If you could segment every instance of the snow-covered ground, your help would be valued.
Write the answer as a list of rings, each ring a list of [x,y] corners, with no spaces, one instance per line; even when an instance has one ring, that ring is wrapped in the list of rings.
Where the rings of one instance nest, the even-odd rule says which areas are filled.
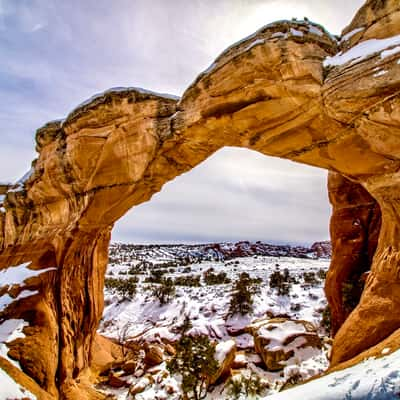
[[[190,318],[192,326],[189,333],[206,335],[213,341],[218,343],[234,340],[237,347],[237,360],[242,359],[246,366],[237,370],[235,378],[250,375],[257,375],[265,386],[264,395],[278,392],[285,384],[308,378],[324,371],[328,365],[329,338],[321,322],[326,303],[323,289],[324,275],[329,265],[329,259],[309,258],[255,255],[244,257],[231,258],[205,252],[194,247],[185,255],[188,250],[177,246],[169,248],[144,248],[132,254],[131,250],[122,246],[111,252],[111,260],[106,277],[116,279],[128,279],[134,277],[138,279],[136,296],[126,300],[113,289],[105,288],[105,309],[99,331],[103,335],[119,340],[135,340],[139,343],[173,343],[179,339],[179,329],[186,315]],[[254,320],[267,317],[284,317],[295,320],[305,320],[313,323],[325,341],[324,349],[312,352],[304,362],[294,359],[281,371],[273,372],[266,370],[259,355],[254,351],[254,339],[247,328]],[[133,397],[139,400],[155,399],[179,399],[179,377],[169,375],[164,362],[150,370],[138,367],[139,372],[125,378],[131,387],[145,385],[147,389]],[[232,286],[244,271],[253,279],[258,279],[258,291],[254,296],[253,311],[247,315],[228,316],[229,305],[232,293]],[[167,304],[161,305],[152,294],[154,283],[146,282],[154,269],[163,270],[163,278],[200,277],[200,286],[176,286],[176,293]],[[291,281],[288,295],[279,295],[277,287],[270,287],[270,277],[274,272],[287,270]],[[204,273],[212,268],[214,274],[225,272],[230,282],[216,285],[205,284]],[[207,399],[230,399],[229,386],[221,384],[214,388],[208,395]],[[128,396],[128,389],[112,389],[102,386],[106,392],[115,394],[119,400],[134,398]],[[152,384],[146,383],[150,372]]]
[[[129,336],[143,335],[148,340],[158,337],[175,340],[174,328],[181,325],[185,314],[189,315],[193,325],[192,329],[217,340],[225,340],[229,338],[229,330],[238,330],[245,327],[254,319],[263,317],[269,313],[275,316],[285,315],[291,318],[307,320],[318,326],[321,320],[321,313],[327,304],[323,290],[323,280],[319,279],[315,284],[304,283],[304,273],[326,271],[329,264],[328,260],[301,259],[295,258],[254,256],[233,259],[227,262],[219,261],[209,261],[172,268],[167,266],[164,277],[203,276],[204,272],[211,268],[217,273],[224,271],[233,283],[243,271],[248,272],[251,278],[262,278],[259,285],[260,292],[254,296],[254,312],[250,315],[226,319],[232,288],[232,283],[217,285],[207,285],[201,280],[201,287],[176,286],[176,294],[170,303],[162,306],[150,293],[151,283],[144,282],[151,269],[142,274],[135,275],[139,278],[137,294],[131,301],[122,301],[121,297],[108,289],[105,293],[105,309],[100,332],[108,336],[117,338],[126,325],[130,323]],[[288,296],[279,296],[277,290],[269,287],[269,276],[276,270],[282,271],[286,268],[295,281],[292,285]],[[108,277],[127,279],[131,275],[125,275],[131,267],[132,262],[120,265],[110,265],[107,272]],[[246,335],[237,336],[238,342],[246,346]]]
[[[296,399],[319,400],[392,400],[400,398],[400,350],[378,359],[371,358],[350,368],[330,374],[305,384],[271,396],[264,397],[264,399],[271,400],[289,400]],[[385,350],[390,351],[390,349],[384,349],[382,354],[386,354]]]

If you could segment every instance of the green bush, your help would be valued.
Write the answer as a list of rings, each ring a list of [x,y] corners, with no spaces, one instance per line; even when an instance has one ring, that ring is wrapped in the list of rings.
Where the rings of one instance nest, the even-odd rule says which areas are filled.
[[[320,282],[315,272],[311,271],[307,272],[307,271],[303,273],[303,279],[306,284],[311,284],[309,285],[314,286],[316,285]]]
[[[146,277],[144,281],[147,283],[162,283],[160,282],[164,279],[163,276],[167,271],[162,269],[155,269],[151,271],[149,276],[147,277]]]
[[[176,354],[167,363],[167,368],[171,374],[179,373],[182,377],[181,386],[182,391],[187,399],[199,400],[207,398],[208,379],[218,371],[218,363],[215,359],[215,346],[212,344],[207,336],[200,336],[194,337],[186,336],[182,336],[176,346]]]
[[[188,275],[184,276],[180,276],[175,278],[174,283],[177,286],[182,286],[197,287],[201,286],[200,281],[200,275]]]
[[[323,268],[319,269],[317,273],[318,277],[322,280],[325,280],[327,272],[323,269],[321,269]]]
[[[152,286],[151,291],[152,289],[152,295],[158,299],[161,305],[167,304],[172,298],[175,294],[175,288],[173,280],[170,278],[162,278],[159,284],[157,285]]]
[[[270,276],[269,283],[270,288],[274,289],[278,289],[277,290],[279,296],[289,295],[293,280],[295,279],[290,276],[290,271],[286,268],[281,273],[279,270],[275,270]]]
[[[120,295],[125,299],[132,299],[136,294],[138,279],[137,277],[133,277],[128,279],[108,278],[105,279],[105,287],[110,290]]]
[[[214,273],[214,270],[215,269],[211,268],[209,269],[203,273],[203,279],[206,285],[213,285],[226,284],[231,282],[226,272]]]
[[[236,377],[229,380],[228,387],[228,395],[234,400],[240,399],[242,395],[246,398],[252,398],[260,394],[269,387],[268,383],[264,383],[261,379],[260,376],[253,372],[250,372],[250,374],[241,374],[240,378]]]
[[[250,278],[249,274],[243,271],[240,275],[238,280],[234,284],[233,288],[228,312],[228,316],[231,316],[237,314],[245,315],[253,311],[253,295],[259,292],[259,288],[257,286],[260,280]]]
[[[362,292],[364,288],[364,282],[356,278],[354,279],[350,279],[342,283],[342,289],[341,287],[342,294],[342,298],[343,306],[349,314],[358,304],[361,297]]]
[[[331,314],[329,305],[328,305],[323,309],[322,314],[321,324],[324,329],[330,334],[331,330]]]

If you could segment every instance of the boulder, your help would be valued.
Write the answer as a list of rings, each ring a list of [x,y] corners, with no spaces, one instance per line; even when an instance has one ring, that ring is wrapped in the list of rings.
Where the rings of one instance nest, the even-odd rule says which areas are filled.
[[[163,348],[159,345],[155,344],[148,344],[146,343],[144,347],[145,353],[144,361],[147,366],[150,367],[158,365],[162,363],[164,359],[164,352]]]
[[[224,380],[230,375],[232,366],[235,359],[236,349],[236,344],[234,340],[230,340],[226,341],[220,342],[216,345],[215,352],[215,358],[218,363],[218,368],[214,375],[209,379],[209,383],[212,384],[216,383],[219,380]]]
[[[112,387],[115,388],[129,387],[129,385],[121,376],[121,375],[114,372],[110,372],[108,379],[107,384]]]
[[[306,321],[279,318],[273,319],[266,319],[258,321],[249,327],[253,334],[256,352],[260,355],[263,360],[266,367],[269,371],[277,371],[281,370],[290,363],[299,363],[319,353],[322,346],[322,343],[313,324]]]

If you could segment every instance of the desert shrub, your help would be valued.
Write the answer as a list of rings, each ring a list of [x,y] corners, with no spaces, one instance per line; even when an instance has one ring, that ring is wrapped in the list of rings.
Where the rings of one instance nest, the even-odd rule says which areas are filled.
[[[325,270],[321,268],[321,269],[318,270],[317,275],[319,279],[324,280],[325,280],[327,272]]]
[[[284,384],[283,389],[287,389],[291,387],[295,386],[302,382],[304,379],[300,373],[298,372],[294,372],[288,377],[287,378],[285,383]]]
[[[234,400],[239,400],[243,394],[247,398],[252,398],[258,395],[261,395],[263,391],[269,387],[268,383],[264,383],[261,379],[259,375],[253,372],[248,373],[250,374],[241,374],[240,378],[235,377],[230,379],[228,385],[228,395]]]
[[[151,291],[152,291],[152,295],[158,299],[161,305],[167,304],[172,298],[175,294],[175,288],[173,280],[170,278],[162,278],[159,284],[152,286]]]
[[[292,311],[296,311],[294,312],[300,311],[302,306],[301,305],[300,303],[293,303],[292,305],[291,303],[290,310]]]
[[[358,304],[364,287],[364,283],[360,280],[355,278],[356,279],[351,279],[346,281],[342,283],[341,291],[342,293],[342,299],[343,305],[349,314]]]
[[[278,289],[277,290],[279,296],[289,295],[293,280],[294,280],[290,275],[289,269],[285,268],[282,272],[278,270],[276,270],[270,275],[269,284],[270,288],[274,289]]]
[[[160,282],[164,279],[163,276],[166,272],[166,270],[159,269],[155,269],[151,271],[149,276],[145,278],[144,282],[145,281],[147,283],[162,283]]]
[[[322,311],[321,325],[329,334],[331,331],[331,314],[329,305],[327,305]]]
[[[199,287],[200,285],[200,275],[187,275],[185,276],[180,276],[175,278],[174,283],[176,286],[180,286]]]
[[[207,394],[208,378],[215,374],[218,369],[218,364],[215,358],[215,346],[212,344],[207,336],[202,336],[192,337],[183,335],[176,345],[176,353],[167,363],[167,368],[171,374],[179,373],[182,377],[181,388],[187,399],[200,400],[205,399]]]
[[[138,279],[135,277],[126,279],[110,278],[105,278],[105,287],[110,290],[121,295],[125,299],[131,299],[135,296],[137,288]]]
[[[250,278],[249,274],[243,271],[240,275],[238,280],[234,283],[228,312],[228,316],[239,314],[245,315],[253,311],[253,301],[254,294],[259,293],[259,289],[257,286],[260,280]]]
[[[309,285],[314,286],[316,285],[320,282],[315,272],[311,271],[307,271],[303,273],[303,279],[306,284],[311,284]]]
[[[228,277],[226,272],[214,273],[214,269],[210,268],[203,273],[203,278],[204,282],[208,285],[213,285],[226,284],[231,282],[230,278]]]

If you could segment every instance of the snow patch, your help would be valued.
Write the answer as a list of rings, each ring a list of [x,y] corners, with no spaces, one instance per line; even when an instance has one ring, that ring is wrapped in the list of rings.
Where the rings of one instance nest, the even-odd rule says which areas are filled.
[[[384,39],[371,39],[360,43],[350,49],[346,52],[341,52],[334,56],[326,58],[323,63],[324,67],[334,66],[338,66],[343,65],[349,62],[352,64],[356,63],[376,53],[382,52],[382,51],[391,46],[400,45],[400,35],[399,35]]]
[[[1,396],[2,399],[37,399],[34,395],[26,389],[23,388],[14,381],[5,371],[0,368]]]
[[[364,28],[366,27],[359,27],[361,28],[357,28],[351,31],[346,34],[341,38],[341,42],[343,42],[347,41],[356,34],[366,29]]]
[[[384,75],[388,73],[388,71],[384,70],[380,71],[379,71],[372,76],[377,77]]]
[[[390,400],[398,397],[397,395],[400,391],[400,349],[390,355],[379,359],[371,358],[354,366],[341,371],[335,372],[299,386],[262,398],[264,400],[279,400],[296,399],[319,400],[361,400],[369,399]]]
[[[7,356],[8,350],[7,343],[11,342],[19,338],[24,338],[25,336],[23,332],[23,328],[30,325],[26,321],[19,319],[9,319],[0,324],[0,356],[6,359],[19,369],[21,369],[19,363]]]
[[[248,46],[242,51],[245,52],[256,46],[260,44],[264,44],[265,42],[266,41],[262,39],[258,39],[248,45]]]
[[[221,366],[228,354],[234,349],[236,345],[234,340],[229,340],[227,341],[218,343],[215,349],[215,358],[218,362]]]
[[[19,300],[35,295],[39,293],[37,290],[32,291],[30,290],[23,290],[16,298],[12,298],[9,294],[4,294],[4,295],[0,297],[0,312],[2,311],[12,303]]]
[[[17,266],[12,266],[2,270],[0,270],[0,287],[7,285],[11,286],[14,285],[20,285],[28,279],[42,274],[50,271],[58,269],[56,268],[50,268],[39,270],[33,270],[26,267],[32,262],[28,261],[30,262],[23,263]]]
[[[295,29],[294,28],[290,28],[290,31],[293,36],[302,37],[304,36],[303,32]]]
[[[383,51],[380,56],[381,56],[382,60],[383,59],[392,55],[396,54],[400,52],[400,46],[398,46],[392,49]]]
[[[309,25],[309,32],[315,34],[319,36],[323,36],[323,31],[319,28],[313,25]]]
[[[88,105],[94,101],[108,94],[113,93],[120,93],[132,91],[136,91],[142,94],[148,94],[160,97],[162,97],[174,100],[179,100],[181,97],[165,93],[160,93],[148,90],[143,88],[137,87],[114,87],[101,92],[96,94],[92,96],[88,99],[81,103],[76,107],[74,109],[70,114],[71,114],[78,109],[84,107]]]
[[[17,181],[14,186],[7,191],[10,192],[18,192],[23,191],[25,186],[25,182],[32,176],[34,172],[34,168],[32,167],[22,178]]]

